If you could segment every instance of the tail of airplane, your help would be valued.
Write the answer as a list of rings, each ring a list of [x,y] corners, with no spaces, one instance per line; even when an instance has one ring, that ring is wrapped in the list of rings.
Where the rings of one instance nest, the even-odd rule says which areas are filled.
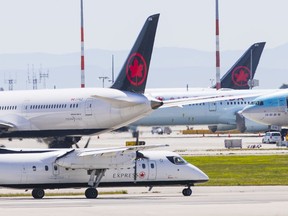
[[[115,82],[110,88],[118,89],[124,91],[129,91],[137,93],[144,93],[147,79],[154,42],[158,21],[160,14],[156,14],[147,18],[147,19],[140,33],[123,66]]]
[[[249,89],[248,81],[250,80],[250,74],[253,80],[260,58],[265,45],[265,42],[260,42],[252,45],[227,72],[221,79],[221,88],[242,89]],[[251,59],[252,61],[252,71],[251,68]],[[212,87],[215,88],[215,86]]]

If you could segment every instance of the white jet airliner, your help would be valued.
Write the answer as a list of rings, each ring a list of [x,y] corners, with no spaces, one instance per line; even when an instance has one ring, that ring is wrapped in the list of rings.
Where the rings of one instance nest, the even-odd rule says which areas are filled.
[[[192,192],[191,188],[194,184],[208,181],[208,176],[196,167],[188,163],[181,157],[175,153],[167,151],[141,151],[143,150],[162,146],[157,145],[153,146],[145,146],[123,147],[95,149],[69,149],[19,150],[0,149],[0,186],[4,187],[26,189],[32,189],[32,196],[37,199],[43,198],[45,194],[44,189],[69,188],[77,188],[88,187],[85,193],[86,198],[95,198],[99,195],[96,188],[101,187],[140,186],[146,186],[151,188],[154,186],[165,186],[182,185],[188,187],[182,190],[183,196],[190,196]]]
[[[128,124],[146,115],[162,105],[163,102],[148,98],[143,94],[145,89],[153,46],[159,17],[159,14],[148,17],[136,41],[115,82],[111,87],[106,89],[100,88],[63,89],[51,90],[35,90],[0,92],[0,138],[12,138],[17,137],[21,138],[30,137],[50,137],[51,147],[56,147],[57,145],[70,147],[81,135],[88,135],[100,133],[113,130]],[[57,139],[64,137],[64,140]]]
[[[254,132],[265,131],[269,129],[267,125],[260,124],[244,118],[241,114],[241,110],[252,103],[252,102],[256,97],[270,93],[279,91],[278,89],[270,90],[228,90],[202,89],[177,90],[178,89],[158,90],[154,89],[150,91],[145,94],[163,101],[182,98],[205,97],[209,95],[211,99],[205,99],[198,103],[196,101],[190,104],[179,107],[162,108],[155,111],[149,115],[133,123],[132,126],[142,126],[173,125],[209,125],[210,130],[214,132],[236,129],[242,132]]]
[[[251,105],[245,108],[242,112],[243,115],[247,118],[260,123],[271,126],[272,129],[281,130],[281,127],[288,127],[288,90],[286,89],[282,89],[282,90],[276,93],[271,94],[267,94],[263,96],[259,97],[257,97],[254,101],[253,105]]]
[[[215,98],[214,102],[212,98],[208,103],[206,99],[199,103],[195,102],[180,108],[179,107],[167,108],[158,110],[132,124],[132,126],[149,126],[172,125],[209,125],[210,130],[214,132],[219,131],[223,131],[237,129],[242,132],[256,132],[268,130],[268,127],[262,124],[257,123],[243,117],[239,112],[253,101],[257,96],[273,92],[278,90],[244,90],[249,88],[249,81],[253,80],[261,55],[265,45],[265,42],[260,42],[252,45],[226,73],[221,79],[221,85],[224,89],[217,90],[213,88],[200,88],[178,89],[166,88],[168,89],[146,89],[145,94],[150,97],[153,97],[162,101],[183,98],[189,98],[211,96]],[[222,97],[224,98],[229,97],[231,98],[227,100],[218,100]],[[234,90],[232,89],[243,89],[241,90]],[[233,100],[231,96],[235,96]]]

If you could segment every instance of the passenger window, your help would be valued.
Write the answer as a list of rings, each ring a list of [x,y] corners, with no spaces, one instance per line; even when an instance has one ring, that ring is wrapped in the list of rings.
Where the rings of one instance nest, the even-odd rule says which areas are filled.
[[[46,172],[47,170],[48,172],[49,168],[46,164],[45,169]]]
[[[155,167],[153,163],[150,164],[150,165],[153,170]]]
[[[36,171],[36,166],[33,166],[32,169],[34,171]]]
[[[146,169],[146,165],[144,164],[142,164],[142,168],[145,169]]]

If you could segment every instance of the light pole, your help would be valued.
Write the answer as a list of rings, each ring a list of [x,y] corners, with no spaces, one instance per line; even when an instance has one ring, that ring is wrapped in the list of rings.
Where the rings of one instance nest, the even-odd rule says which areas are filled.
[[[105,76],[101,76],[97,78],[102,79],[102,86],[104,89],[104,85],[105,79],[109,79],[109,77]]]

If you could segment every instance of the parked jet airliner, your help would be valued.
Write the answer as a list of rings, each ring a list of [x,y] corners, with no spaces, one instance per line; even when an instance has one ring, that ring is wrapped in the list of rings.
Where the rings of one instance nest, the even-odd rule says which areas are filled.
[[[287,103],[288,97],[288,89],[284,89],[279,92],[271,94],[269,94],[259,97],[256,98],[254,103],[243,110],[242,113],[245,117],[252,120],[266,125],[270,125],[273,128],[279,130],[283,127],[288,127],[288,101]]]
[[[101,187],[140,186],[148,186],[151,190],[153,186],[161,186],[182,185],[188,187],[182,190],[183,196],[190,196],[192,192],[191,188],[194,184],[208,181],[208,176],[196,167],[188,163],[176,153],[165,151],[141,151],[149,148],[160,147],[159,146],[143,146],[94,149],[74,149],[16,150],[0,149],[0,186],[5,187],[27,189],[32,189],[32,196],[37,199],[43,198],[45,194],[44,189],[69,188],[77,188],[88,187],[85,193],[87,198],[95,198],[99,195],[96,188]]]
[[[109,89],[97,88],[65,89],[49,90],[35,90],[0,92],[0,138],[29,137],[51,137],[51,144],[60,144],[70,146],[72,145],[76,136],[95,134],[113,130],[130,123],[148,114],[164,103],[154,99],[150,99],[143,95],[145,89],[153,47],[159,16],[158,14],[148,17],[137,39],[114,84]],[[61,141],[57,140],[53,140],[53,137],[65,137],[66,139]],[[70,140],[68,136],[73,136]]]
[[[212,98],[209,102],[190,103],[192,104],[179,107],[162,108],[155,111],[149,115],[133,123],[132,126],[182,125],[209,125],[210,130],[214,131],[222,131],[236,129],[242,132],[254,132],[265,131],[270,128],[266,125],[260,124],[244,118],[239,113],[242,109],[251,104],[256,97],[270,93],[280,91],[279,89],[269,90],[225,90],[203,89],[203,91],[194,91],[189,89],[189,91],[177,91],[177,89],[166,91],[162,90],[158,92],[154,90],[148,93],[150,97],[154,97],[164,101],[169,99],[201,97],[209,95],[216,98],[214,102]],[[226,98],[234,96],[234,99],[228,99]]]
[[[267,125],[259,124],[244,118],[242,115],[238,115],[238,112],[251,103],[254,98],[268,92],[272,92],[275,90],[256,90],[250,91],[244,90],[249,88],[249,80],[253,80],[261,55],[265,45],[265,42],[260,42],[252,45],[226,73],[221,79],[221,86],[228,89],[214,90],[216,89],[210,88],[168,89],[146,89],[145,94],[163,101],[173,99],[210,96],[216,96],[217,100],[206,103],[196,103],[181,107],[182,108],[177,107],[161,109],[133,123],[132,126],[148,126],[171,125],[209,125],[210,130],[214,132],[236,129],[240,130],[242,132],[255,132],[267,130]],[[218,101],[219,97],[223,97],[232,96],[232,95],[236,96],[234,100],[227,100]],[[231,89],[244,89],[243,91],[233,90]]]

